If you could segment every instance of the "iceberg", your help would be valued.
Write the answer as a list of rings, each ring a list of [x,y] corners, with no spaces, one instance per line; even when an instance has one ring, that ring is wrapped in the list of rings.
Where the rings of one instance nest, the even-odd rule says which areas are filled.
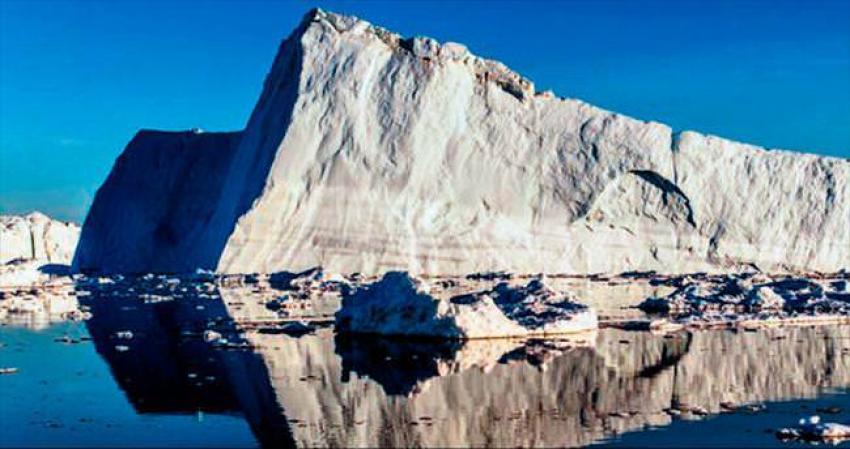
[[[244,131],[231,133],[141,131],[129,144],[98,193],[86,219],[72,268],[84,272],[185,272],[199,268],[224,273],[296,272],[319,266],[329,272],[380,276],[394,270],[421,277],[493,271],[581,274],[655,270],[662,273],[727,272],[756,268],[768,272],[808,271],[835,272],[850,265],[850,160],[763,148],[627,117],[580,101],[536,91],[533,83],[500,63],[473,55],[463,45],[401,36],[357,18],[314,9],[281,45]]]

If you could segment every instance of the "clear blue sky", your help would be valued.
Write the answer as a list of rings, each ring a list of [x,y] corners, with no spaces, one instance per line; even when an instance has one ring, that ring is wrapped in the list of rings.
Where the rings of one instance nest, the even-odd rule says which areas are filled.
[[[850,1],[715,1],[503,2],[307,2],[238,1],[174,2],[0,0],[0,212],[19,212],[38,209],[65,219],[81,220],[95,192],[125,144],[139,128],[233,130],[243,128],[278,45],[311,6],[353,14],[406,35],[421,35],[464,43],[475,53],[502,61],[534,81],[540,90],[546,89],[639,118],[662,121],[678,129],[693,129],[766,146],[850,157]]]

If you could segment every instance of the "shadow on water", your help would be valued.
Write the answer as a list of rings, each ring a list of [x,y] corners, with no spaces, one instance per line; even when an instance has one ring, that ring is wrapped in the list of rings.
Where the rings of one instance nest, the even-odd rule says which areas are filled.
[[[670,425],[682,417],[721,413],[726,405],[817,397],[826,389],[850,386],[850,327],[768,329],[757,332],[705,332],[662,335],[609,329],[561,340],[502,340],[443,343],[335,335],[331,327],[296,336],[276,331],[276,324],[257,325],[251,310],[264,310],[269,298],[255,297],[252,285],[232,287],[209,285],[168,297],[125,282],[106,287],[98,286],[80,299],[94,314],[88,325],[98,352],[107,360],[115,378],[138,413],[189,413],[202,412],[244,415],[259,442],[267,446],[580,446],[608,440],[624,432]],[[765,434],[761,444],[775,444],[772,435]]]
[[[80,297],[81,305],[89,307],[93,316],[86,324],[97,351],[108,363],[116,381],[138,413],[191,413],[202,412],[244,415],[258,440],[263,446],[294,447],[295,442],[269,382],[270,376],[261,357],[252,351],[240,348],[244,344],[221,298],[200,297],[196,294],[186,294],[175,300],[152,301],[133,289],[131,283],[89,290],[89,295]],[[205,341],[206,331],[217,332],[229,341],[234,349]]]
[[[415,387],[425,380],[441,375],[439,368],[440,362],[452,360],[463,343],[455,341],[440,342],[434,341],[403,341],[379,337],[359,338],[337,334],[335,338],[334,349],[341,359],[342,367],[341,383],[348,383],[353,373],[368,377],[379,384],[387,395],[407,395],[415,391]]]

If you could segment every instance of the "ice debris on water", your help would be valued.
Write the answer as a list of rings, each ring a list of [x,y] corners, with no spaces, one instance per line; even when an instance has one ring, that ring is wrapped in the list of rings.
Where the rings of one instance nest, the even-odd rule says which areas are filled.
[[[221,333],[211,330],[206,330],[203,334],[203,338],[205,342],[212,343],[221,341],[223,338]]]
[[[451,283],[427,283],[404,272],[389,272],[376,282],[356,287],[343,294],[342,307],[336,315],[337,329],[344,332],[406,336],[423,336],[455,339],[540,336],[578,332],[597,329],[598,323],[595,311],[574,301],[566,294],[549,289],[541,279],[532,279],[524,285],[499,282],[494,286],[472,291]]]
[[[133,338],[134,336],[133,332],[129,330],[124,330],[126,331],[117,331],[115,334],[116,338],[120,339],[129,340]]]
[[[787,276],[774,279],[766,276],[744,273],[709,276],[684,276],[668,281],[675,289],[665,296],[656,296],[645,299],[638,307],[646,313],[666,315],[678,323],[695,326],[708,323],[758,321],[781,319],[799,320],[850,317],[850,293],[845,292],[847,280],[797,276]]]
[[[783,440],[825,441],[850,438],[850,426],[844,424],[834,423],[822,423],[819,416],[815,415],[808,418],[800,419],[797,427],[783,428],[776,432],[777,437]]]

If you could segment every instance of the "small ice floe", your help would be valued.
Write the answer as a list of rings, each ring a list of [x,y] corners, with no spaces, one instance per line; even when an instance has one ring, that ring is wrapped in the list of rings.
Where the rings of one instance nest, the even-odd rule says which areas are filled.
[[[729,401],[719,403],[721,411],[726,412],[736,412],[757,413],[766,410],[766,406],[763,404],[751,403],[747,403],[741,404]]]
[[[744,404],[740,406],[740,410],[750,413],[757,413],[764,412],[767,408],[765,404],[759,404]]]
[[[720,405],[720,409],[725,412],[733,412],[738,410],[739,409],[739,405],[735,403],[730,401],[725,401],[727,402],[721,402]]]
[[[533,279],[525,285],[512,285],[507,282],[499,282],[491,289],[468,292],[428,284],[401,272],[390,272],[376,282],[347,291],[343,294],[342,307],[336,314],[337,329],[342,332],[463,339],[543,336],[573,333],[598,329],[598,319],[594,310],[570,300],[566,295],[551,290],[539,279]]]
[[[223,340],[221,333],[211,330],[206,330],[203,334],[203,338],[205,342],[210,343],[214,343],[219,342]]]
[[[115,333],[115,337],[119,339],[129,340],[133,338],[134,336],[133,332],[129,330],[124,330],[126,331],[118,331]]]
[[[850,438],[850,426],[836,423],[822,423],[820,417],[816,415],[808,418],[801,419],[797,427],[779,429],[776,434],[779,439],[786,440],[824,441],[841,440]]]
[[[94,315],[90,312],[82,310],[74,310],[76,311],[71,311],[64,315],[64,317],[71,321],[85,321],[91,319]]]
[[[674,416],[679,416],[683,415],[691,417],[699,417],[708,416],[710,413],[706,408],[698,405],[693,405],[679,404],[667,409],[667,413]]]
[[[211,281],[215,280],[215,273],[212,271],[199,268],[194,271],[195,272],[188,277],[189,280],[194,281]]]
[[[54,338],[54,342],[66,344],[75,344],[80,343],[80,340],[73,338],[67,334],[60,337]]]

